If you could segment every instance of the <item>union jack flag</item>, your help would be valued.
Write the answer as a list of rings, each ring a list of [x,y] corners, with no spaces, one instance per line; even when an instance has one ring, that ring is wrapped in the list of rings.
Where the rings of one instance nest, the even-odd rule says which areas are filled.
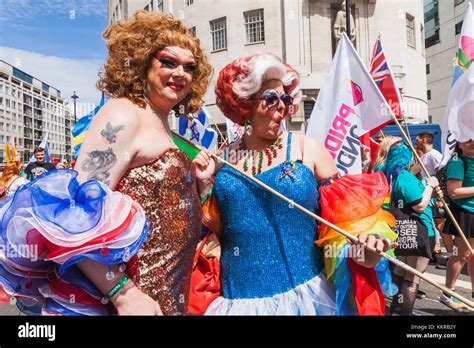
[[[396,117],[400,118],[402,114],[401,109],[401,104],[402,100],[389,64],[386,58],[384,50],[379,36],[375,44],[369,70],[371,75],[387,102],[391,107]]]
[[[374,47],[369,71],[373,79],[396,117],[399,118],[402,116],[401,105],[402,100],[394,77],[391,70],[379,37],[376,42]],[[370,137],[392,122],[391,120],[390,120],[360,137],[360,139],[363,149],[363,172],[371,172],[378,150],[379,145]]]
[[[390,72],[380,40],[378,39],[375,44],[374,49],[373,56],[371,60],[370,74],[378,86],[380,88],[384,80],[391,75]]]

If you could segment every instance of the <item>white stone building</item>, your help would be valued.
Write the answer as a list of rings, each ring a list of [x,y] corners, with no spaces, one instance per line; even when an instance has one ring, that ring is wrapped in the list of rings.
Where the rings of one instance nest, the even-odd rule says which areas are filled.
[[[443,124],[444,115],[454,70],[453,61],[456,55],[462,24],[468,5],[469,1],[463,0],[425,0],[424,4],[426,35],[426,55],[427,93],[429,112],[429,117],[433,123]]]
[[[193,29],[207,53],[215,70],[214,79],[206,96],[206,104],[220,128],[226,128],[223,117],[215,105],[214,86],[219,70],[234,58],[260,51],[269,51],[275,53],[292,66],[300,73],[304,97],[303,104],[298,114],[292,117],[289,128],[296,131],[305,131],[306,121],[310,115],[314,102],[329,70],[335,48],[335,40],[333,36],[333,27],[336,16],[341,7],[340,0],[154,0],[107,0],[109,23],[131,15],[135,10],[142,9],[167,12],[182,20],[188,27]],[[351,0],[351,6],[356,28],[356,48],[365,63],[369,64],[374,43],[379,33],[406,105],[405,114],[408,122],[426,122],[428,118],[425,66],[423,0]]]
[[[50,157],[60,157],[66,154],[71,154],[71,117],[66,103],[62,98],[59,90],[35,78],[0,59],[0,163],[4,163],[6,157],[3,151],[5,142],[10,145],[14,142],[22,162],[28,161],[33,154],[34,149],[40,144],[44,136],[48,133],[48,145]]]

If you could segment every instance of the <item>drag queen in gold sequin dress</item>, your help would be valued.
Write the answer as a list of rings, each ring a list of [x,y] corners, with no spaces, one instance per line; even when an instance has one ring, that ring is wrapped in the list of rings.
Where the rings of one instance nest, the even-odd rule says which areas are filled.
[[[64,187],[79,189],[69,197],[77,213],[75,217],[70,215],[69,206],[63,209],[60,222],[58,215],[43,214],[42,218],[59,227],[53,236],[38,227],[39,240],[46,256],[40,260],[44,279],[31,264],[23,263],[21,269],[27,271],[28,280],[36,270],[33,286],[21,286],[27,277],[16,284],[10,266],[20,269],[13,261],[9,265],[0,263],[0,276],[8,280],[0,283],[0,290],[7,294],[29,296],[28,289],[34,292],[37,307],[30,306],[30,312],[49,314],[87,314],[185,315],[187,311],[192,262],[201,227],[201,204],[200,193],[208,189],[206,182],[196,180],[196,170],[189,158],[173,143],[168,123],[168,114],[173,110],[186,113],[198,111],[209,82],[211,68],[197,38],[179,21],[168,15],[140,11],[128,19],[114,23],[103,33],[108,49],[108,57],[101,73],[97,87],[112,97],[94,117],[82,146],[75,168],[77,172],[69,171],[70,177]],[[110,203],[120,199],[125,203],[114,205],[117,216],[128,216],[120,226],[113,229],[106,226],[115,224],[113,215],[95,220],[97,215],[108,214]],[[78,234],[82,219],[84,213],[86,220],[99,234],[94,234],[84,227]],[[51,174],[47,184],[54,185],[66,179]],[[71,226],[74,218],[78,219],[73,233],[62,228],[68,222]],[[11,209],[8,204],[2,212],[6,217],[10,217]],[[52,269],[59,270],[53,284],[50,277]],[[74,293],[76,300],[72,305],[65,300]],[[16,240],[28,240],[26,235],[14,236]],[[64,235],[74,239],[74,243],[64,242]],[[130,215],[123,214],[124,207],[130,210]],[[35,198],[31,195],[32,204],[36,204]]]

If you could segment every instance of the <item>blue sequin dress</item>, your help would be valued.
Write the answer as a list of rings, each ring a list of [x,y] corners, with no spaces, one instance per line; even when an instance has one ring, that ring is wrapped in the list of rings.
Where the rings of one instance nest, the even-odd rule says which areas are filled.
[[[267,191],[254,183],[230,167],[224,165],[215,178],[214,189],[224,228],[221,240],[221,278],[222,296],[213,301],[207,311],[207,315],[271,315],[275,314],[332,315],[336,313],[333,290],[329,286],[323,273],[322,251],[313,243],[317,237],[317,224],[315,220]],[[290,161],[291,145],[291,133],[288,134],[286,161],[282,164],[258,174],[256,178],[311,211],[317,212],[319,195],[317,183],[311,170],[302,163]],[[295,167],[291,174],[281,176],[293,163]]]

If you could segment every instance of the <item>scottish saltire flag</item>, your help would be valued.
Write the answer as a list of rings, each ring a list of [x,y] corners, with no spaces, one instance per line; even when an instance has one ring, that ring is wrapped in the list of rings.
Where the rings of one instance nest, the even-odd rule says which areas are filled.
[[[202,106],[196,118],[189,119],[183,116],[179,116],[178,125],[178,134],[184,137],[194,143],[198,145],[207,149],[211,150],[216,148],[218,136],[216,131],[209,125],[208,114],[207,110]]]
[[[345,33],[344,32],[339,43],[326,81],[321,89],[310,117],[308,128],[306,134],[320,141],[330,153],[335,160],[338,168],[342,173],[356,174],[362,172],[361,147],[360,136],[387,122],[392,118],[391,109]]]
[[[49,162],[49,157],[48,138],[48,134],[46,134],[46,135],[42,140],[39,146],[40,147],[44,149],[45,149],[45,161],[48,162]],[[33,154],[28,163],[35,162],[37,161],[36,157]]]
[[[457,141],[464,142],[474,138],[474,80],[472,64],[474,60],[474,17],[472,11],[472,4],[469,3],[467,11],[465,15],[461,31],[455,62],[455,66],[451,89],[448,96],[448,100],[445,112],[442,132],[442,136],[443,159],[439,167],[445,166],[451,157]]]
[[[80,148],[90,126],[91,122],[93,118],[105,103],[106,101],[105,93],[102,93],[102,97],[100,102],[98,106],[93,110],[86,115],[78,119],[71,132],[73,137],[73,145],[74,159],[77,160]]]

